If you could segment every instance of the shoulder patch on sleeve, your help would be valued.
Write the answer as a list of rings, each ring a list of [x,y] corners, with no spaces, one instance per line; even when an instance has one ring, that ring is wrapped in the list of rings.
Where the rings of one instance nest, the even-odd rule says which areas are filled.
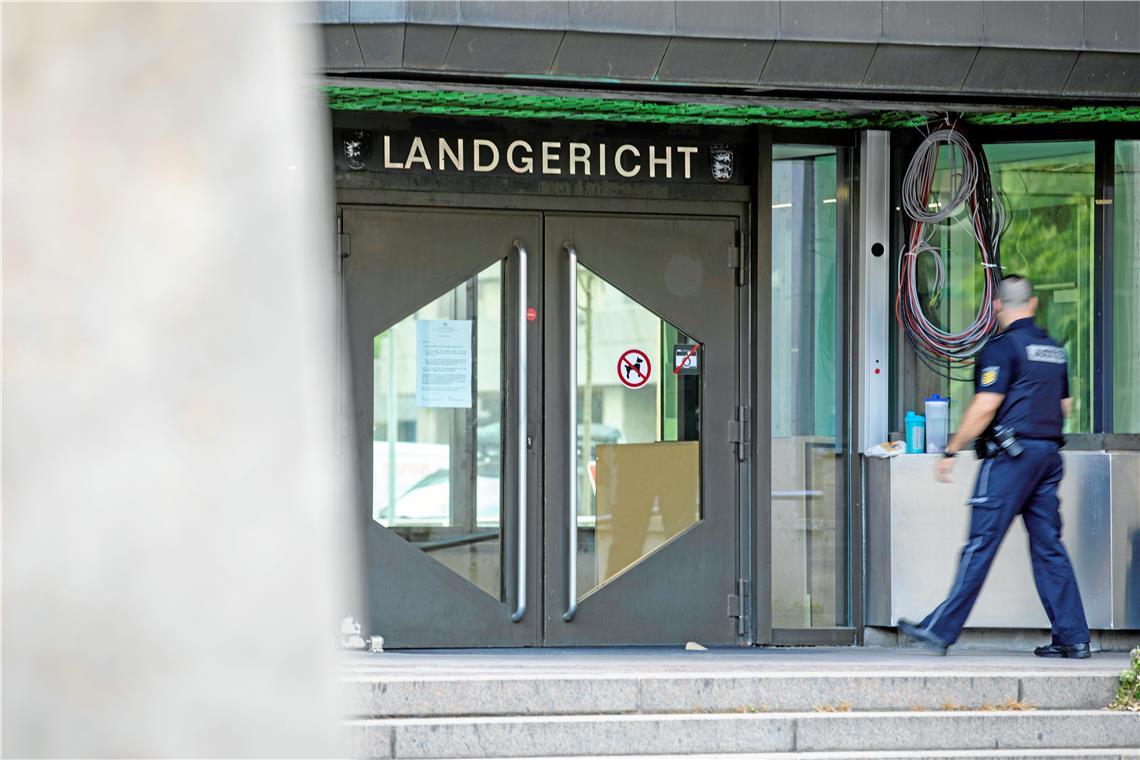
[[[1000,368],[997,366],[990,366],[983,368],[981,374],[981,386],[986,387],[991,385],[997,381]]]

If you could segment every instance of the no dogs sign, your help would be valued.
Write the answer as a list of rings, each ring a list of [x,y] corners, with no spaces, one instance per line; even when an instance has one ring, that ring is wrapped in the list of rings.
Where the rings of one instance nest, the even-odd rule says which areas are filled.
[[[635,389],[643,387],[649,380],[651,372],[651,364],[646,353],[638,349],[629,349],[621,354],[618,361],[617,370],[619,380],[626,388]]]

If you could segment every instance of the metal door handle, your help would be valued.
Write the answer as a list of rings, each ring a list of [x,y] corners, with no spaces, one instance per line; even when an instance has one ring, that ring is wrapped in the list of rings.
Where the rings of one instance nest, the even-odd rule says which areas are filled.
[[[516,587],[517,591],[516,608],[510,619],[517,623],[522,619],[526,611],[527,526],[526,521],[527,497],[527,354],[527,251],[520,239],[512,241],[519,257],[518,300],[518,343],[517,385],[518,441],[517,507],[518,553]]]
[[[568,372],[569,383],[568,394],[569,463],[568,476],[568,599],[567,607],[562,617],[565,622],[570,622],[577,611],[576,573],[577,557],[577,468],[578,464],[577,443],[577,376],[576,371],[577,349],[577,253],[572,241],[565,241],[562,246],[568,254],[569,287],[568,291],[569,313],[569,349]]]

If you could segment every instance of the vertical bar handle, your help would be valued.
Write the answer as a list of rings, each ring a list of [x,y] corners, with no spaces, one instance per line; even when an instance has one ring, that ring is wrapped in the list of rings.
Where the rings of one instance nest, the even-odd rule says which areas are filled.
[[[567,607],[561,618],[566,622],[571,622],[577,610],[577,489],[578,483],[577,416],[577,253],[572,241],[564,241],[563,246],[568,255],[568,323],[569,328],[568,391],[568,501],[568,548],[567,579],[568,597]]]
[[[527,348],[528,344],[527,323],[527,251],[521,240],[515,239],[513,244],[518,254],[518,322],[517,326],[518,344],[518,356],[516,384],[518,440],[516,497],[517,501],[517,547],[516,608],[511,617],[512,622],[519,622],[525,616],[527,596],[527,466],[528,457],[527,436]]]

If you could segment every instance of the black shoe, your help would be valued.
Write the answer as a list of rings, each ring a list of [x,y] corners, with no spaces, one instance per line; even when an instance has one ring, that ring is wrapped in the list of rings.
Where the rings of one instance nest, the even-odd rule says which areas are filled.
[[[898,629],[910,639],[917,642],[927,649],[939,655],[946,655],[948,645],[932,633],[907,620],[900,618],[898,622]]]
[[[1074,644],[1053,644],[1038,647],[1034,650],[1034,654],[1039,657],[1054,658],[1061,658],[1084,659],[1091,657],[1091,651],[1089,642]]]

